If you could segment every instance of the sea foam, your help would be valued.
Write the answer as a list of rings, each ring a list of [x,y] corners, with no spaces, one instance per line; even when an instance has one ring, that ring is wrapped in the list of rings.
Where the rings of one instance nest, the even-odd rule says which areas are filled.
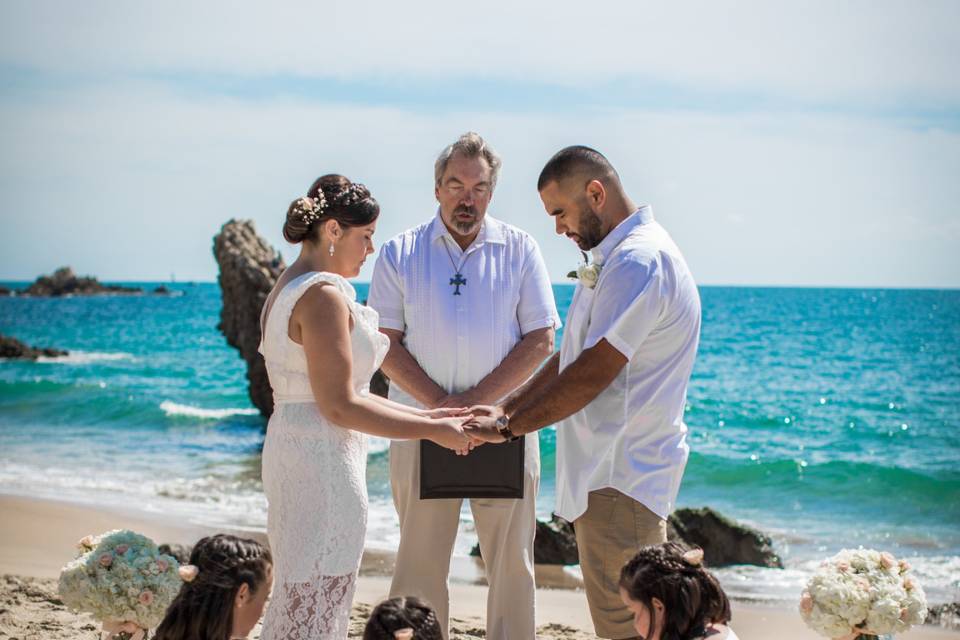
[[[245,415],[258,415],[258,410],[254,408],[234,408],[212,409],[203,408],[180,404],[167,400],[160,403],[160,408],[168,416],[182,416],[203,419],[224,419],[232,416]]]

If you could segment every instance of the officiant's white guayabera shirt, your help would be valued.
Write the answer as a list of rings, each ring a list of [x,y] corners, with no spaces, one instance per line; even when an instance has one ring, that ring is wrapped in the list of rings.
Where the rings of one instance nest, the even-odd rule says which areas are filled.
[[[496,368],[526,334],[547,327],[559,328],[560,322],[547,271],[537,244],[527,232],[486,215],[475,241],[463,252],[445,226],[438,213],[431,221],[403,233],[384,244],[376,262],[368,303],[380,315],[380,327],[404,332],[404,344],[428,376],[448,392],[458,393],[473,387]],[[420,405],[397,385],[390,385],[389,399],[411,406]],[[456,287],[450,284],[458,266],[467,283],[460,287],[461,295],[453,295]]]
[[[594,262],[601,265],[600,277],[593,289],[578,284],[568,315],[560,353],[561,372],[585,351],[604,339],[629,360],[612,383],[587,406],[557,425],[557,514],[571,522],[586,512],[589,491],[611,487],[638,501],[665,519],[674,507],[689,450],[683,418],[687,388],[699,340],[700,302],[696,285],[682,255],[666,230],[653,219],[651,207],[643,206],[611,231],[592,252]]]

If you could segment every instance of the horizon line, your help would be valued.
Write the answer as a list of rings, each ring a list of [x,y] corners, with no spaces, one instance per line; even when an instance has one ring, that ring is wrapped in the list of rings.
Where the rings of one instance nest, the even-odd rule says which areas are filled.
[[[960,291],[960,284],[951,286],[925,285],[896,286],[892,285],[820,284],[769,284],[705,283],[697,283],[697,288],[739,288],[762,289],[830,289],[853,290],[904,291],[920,290],[925,291]],[[100,283],[105,284],[183,285],[218,284],[218,280],[122,280],[102,279],[96,278]],[[0,278],[0,284],[21,285],[29,285],[37,280],[21,280]],[[551,286],[576,286],[576,282],[568,281],[551,281]],[[353,284],[369,285],[371,281],[353,281],[349,279]]]

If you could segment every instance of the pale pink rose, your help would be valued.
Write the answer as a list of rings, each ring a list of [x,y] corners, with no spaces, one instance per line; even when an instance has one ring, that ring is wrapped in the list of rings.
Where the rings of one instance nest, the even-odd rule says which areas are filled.
[[[882,552],[880,555],[880,563],[882,567],[886,569],[890,569],[897,565],[897,562],[893,555],[888,552]]]
[[[125,544],[119,544],[115,549],[115,550],[118,555],[122,555],[126,553],[129,549],[129,545]]]
[[[82,549],[85,548],[93,548],[93,535],[87,535],[77,542],[77,547]]]
[[[910,563],[905,560],[900,560],[899,563],[900,570],[901,574],[906,572],[910,570],[912,568],[911,567]]]
[[[186,582],[192,582],[197,576],[199,572],[199,568],[194,565],[183,565],[178,568],[178,573],[181,579]]]
[[[169,567],[169,565],[167,561],[163,559],[158,559],[156,564],[160,572],[166,572]]]
[[[801,598],[800,603],[800,610],[804,613],[810,613],[813,609],[813,598],[808,592],[804,592]]]
[[[869,591],[870,589],[870,583],[867,579],[863,578],[858,579],[858,583],[863,591]]]
[[[905,590],[910,591],[914,590],[915,584],[911,577],[906,577],[904,580],[904,586]]]
[[[838,561],[837,566],[838,570],[842,572],[846,572],[850,569],[850,565],[849,562],[845,561]]]
[[[138,598],[138,601],[141,605],[148,606],[153,602],[154,598],[154,594],[149,590],[145,590],[141,592]]]
[[[901,609],[900,620],[905,622],[908,618],[910,613],[908,608],[903,608]]]
[[[107,568],[111,566],[113,562],[113,558],[112,554],[108,553],[104,553],[99,556],[99,564],[104,567]]]

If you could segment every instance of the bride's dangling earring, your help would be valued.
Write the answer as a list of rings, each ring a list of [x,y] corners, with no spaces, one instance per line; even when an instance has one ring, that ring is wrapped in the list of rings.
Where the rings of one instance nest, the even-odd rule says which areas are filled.
[[[329,254],[331,257],[333,256],[335,252],[335,248],[333,243],[331,241],[331,244],[329,248]]]

